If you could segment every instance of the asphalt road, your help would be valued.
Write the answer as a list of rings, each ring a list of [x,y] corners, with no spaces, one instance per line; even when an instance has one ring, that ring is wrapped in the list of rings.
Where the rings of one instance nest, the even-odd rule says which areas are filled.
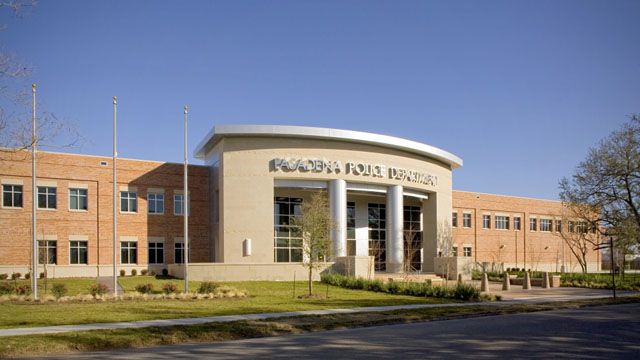
[[[151,359],[206,358],[243,359],[252,358],[294,358],[301,359],[370,358],[393,359],[422,358],[467,358],[482,359],[531,357],[535,358],[628,359],[640,359],[640,304],[629,304],[588,308],[577,310],[566,310],[407,324],[341,330],[286,336],[204,344],[189,344],[157,347],[130,351],[104,352],[53,357],[57,359]]]

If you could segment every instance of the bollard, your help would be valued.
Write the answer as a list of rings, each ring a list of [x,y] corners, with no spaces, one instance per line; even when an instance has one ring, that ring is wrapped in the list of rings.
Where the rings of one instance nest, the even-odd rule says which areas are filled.
[[[509,291],[510,289],[510,280],[509,275],[508,273],[504,273],[504,276],[502,290],[505,291]]]
[[[488,277],[486,273],[483,273],[483,277],[481,285],[481,292],[488,292],[489,290],[489,286]]]
[[[530,276],[528,271],[525,271],[523,283],[522,288],[524,290],[530,290],[531,288]]]
[[[544,275],[542,283],[542,288],[547,289],[549,289],[551,287],[550,284],[548,272],[545,272]]]

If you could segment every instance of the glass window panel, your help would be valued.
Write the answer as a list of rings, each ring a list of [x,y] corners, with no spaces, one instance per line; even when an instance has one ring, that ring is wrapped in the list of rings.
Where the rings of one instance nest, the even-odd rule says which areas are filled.
[[[289,245],[289,241],[291,241],[287,238],[276,238],[275,240],[276,244],[276,247],[288,247]]]
[[[276,249],[276,262],[289,262],[290,260],[289,253],[289,249]]]
[[[291,249],[291,262],[302,262],[303,257],[302,256],[302,250],[300,249]]]

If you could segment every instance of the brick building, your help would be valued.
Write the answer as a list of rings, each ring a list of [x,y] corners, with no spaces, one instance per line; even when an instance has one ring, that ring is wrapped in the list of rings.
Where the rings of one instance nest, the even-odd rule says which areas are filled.
[[[399,272],[406,260],[403,255],[408,247],[405,230],[415,230],[420,251],[410,259],[412,268],[428,272],[437,271],[434,261],[442,252],[438,245],[439,225],[444,222],[453,225],[454,250],[457,258],[491,266],[557,270],[565,263],[567,270],[575,270],[575,261],[555,231],[562,212],[562,204],[553,201],[451,191],[451,172],[463,161],[447,152],[427,145],[388,136],[341,130],[283,126],[218,126],[207,135],[195,153],[206,165],[189,165],[189,190],[190,278],[195,279],[240,280],[263,279],[288,279],[297,271],[302,273],[301,241],[289,220],[299,212],[301,202],[317,191],[328,192],[331,213],[337,225],[332,234],[334,261],[352,264],[358,275],[375,271]],[[38,217],[36,237],[39,241],[40,273],[46,264],[51,277],[112,275],[113,245],[112,222],[112,161],[110,157],[40,152],[37,156]],[[178,276],[182,275],[184,253],[183,230],[184,197],[182,164],[118,158],[118,268],[130,273],[132,269],[165,269]],[[28,272],[31,261],[31,156],[29,152],[0,152],[0,180],[3,192],[0,213],[0,273]],[[590,268],[597,269],[599,260],[596,252],[589,254]]]

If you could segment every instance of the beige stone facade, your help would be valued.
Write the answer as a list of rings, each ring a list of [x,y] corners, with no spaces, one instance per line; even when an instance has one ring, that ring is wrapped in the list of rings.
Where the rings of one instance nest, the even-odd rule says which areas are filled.
[[[314,192],[327,192],[331,212],[337,224],[331,235],[334,252],[325,267],[363,276],[373,276],[372,272],[436,271],[434,259],[442,254],[441,241],[443,224],[457,223],[452,232],[460,263],[507,267],[525,267],[533,269],[558,270],[563,263],[567,270],[575,270],[575,260],[553,231],[530,231],[529,218],[554,220],[562,211],[560,202],[452,191],[452,172],[462,161],[447,152],[426,145],[380,135],[325,129],[290,127],[259,128],[253,127],[226,128],[215,128],[198,147],[197,155],[205,165],[189,165],[190,220],[190,279],[235,280],[287,280],[304,275],[298,240],[288,221]],[[56,277],[81,276],[108,276],[112,274],[113,241],[112,224],[112,159],[108,157],[39,152],[37,159],[38,186],[55,190],[56,208],[37,210],[37,238],[55,246],[55,264],[47,265],[48,275]],[[177,276],[183,275],[184,266],[175,262],[183,243],[183,216],[174,212],[174,199],[183,200],[183,164],[136,160],[118,159],[118,269],[168,271]],[[31,155],[27,152],[0,152],[0,179],[4,190],[21,189],[21,206],[5,206],[5,193],[0,211],[0,273],[28,272],[31,259]],[[72,198],[79,191],[86,196],[87,209],[72,209]],[[496,215],[509,217],[509,229],[495,229]],[[483,215],[491,215],[491,229],[482,229]],[[592,270],[598,267],[599,260],[595,251],[589,258]],[[514,217],[521,217],[521,230],[513,230]],[[469,214],[471,226],[463,226],[463,214]],[[136,205],[136,211],[123,211],[122,206]],[[86,258],[79,256],[79,251],[86,251]]]

